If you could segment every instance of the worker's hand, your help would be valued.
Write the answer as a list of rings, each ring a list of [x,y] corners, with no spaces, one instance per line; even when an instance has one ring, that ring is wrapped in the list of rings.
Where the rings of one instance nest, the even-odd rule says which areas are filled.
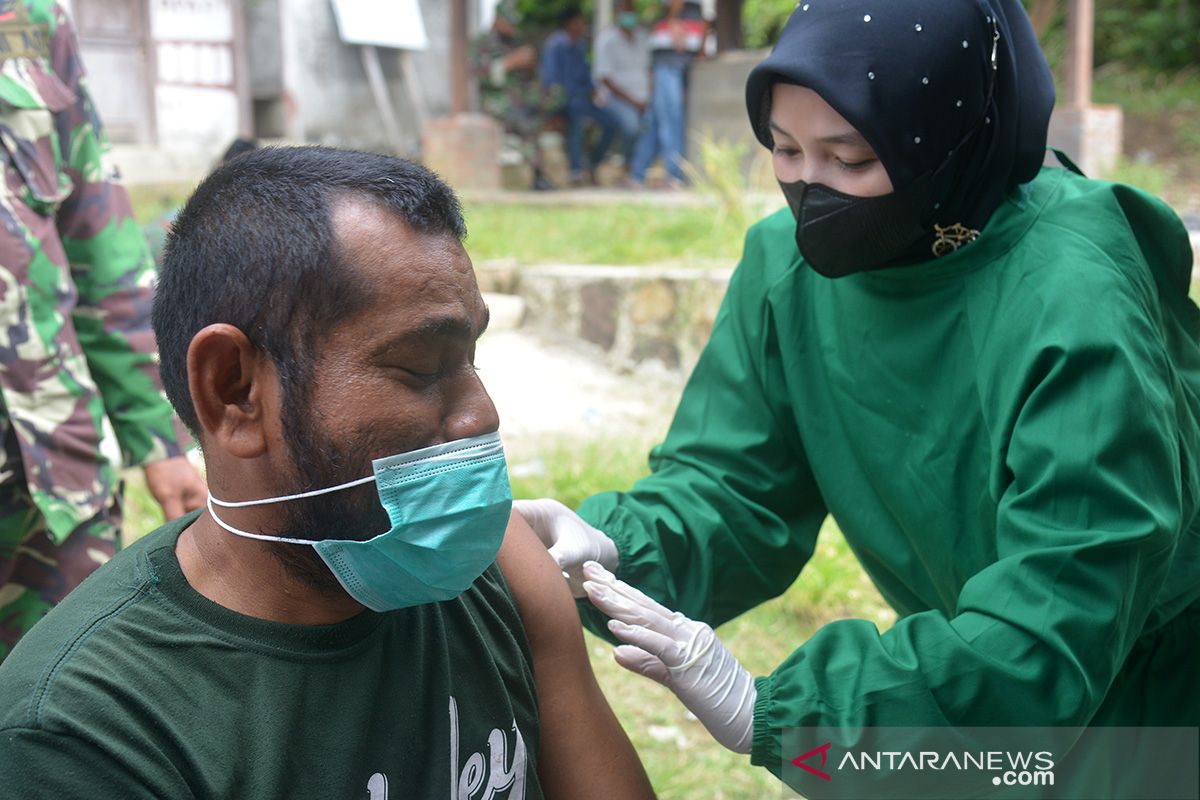
[[[753,712],[757,695],[752,676],[721,643],[709,625],[689,619],[680,612],[673,612],[622,581],[595,562],[584,565],[584,588],[592,604],[611,617],[607,628],[625,644],[615,648],[614,655],[621,666],[650,678],[669,688],[702,723],[718,742],[735,752],[746,754],[752,749]]]
[[[582,566],[586,561],[597,561],[609,569],[616,570],[618,565],[618,555],[616,547],[610,538],[584,521],[575,513],[560,502],[547,498],[531,500],[515,500],[512,507],[523,516],[563,571],[573,594],[577,598],[584,598]]]
[[[147,487],[154,498],[162,508],[165,518],[170,520],[203,506],[207,496],[207,485],[197,470],[185,456],[178,456],[144,465],[144,471]]]

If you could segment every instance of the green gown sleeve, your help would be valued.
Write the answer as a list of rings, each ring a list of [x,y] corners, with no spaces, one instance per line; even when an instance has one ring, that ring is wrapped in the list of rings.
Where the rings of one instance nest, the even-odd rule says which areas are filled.
[[[1081,726],[1091,721],[1150,615],[1184,523],[1183,476],[1177,417],[1181,386],[1169,362],[1159,303],[1150,281],[1115,266],[1109,255],[1087,242],[1077,242],[1074,255],[1088,263],[1065,302],[1051,302],[992,335],[1009,337],[1012,361],[996,365],[1000,377],[982,388],[983,403],[1012,409],[1003,460],[1010,478],[995,510],[995,562],[964,580],[953,614],[931,611],[909,614],[882,635],[870,621],[848,619],[827,624],[769,675],[758,679],[752,762],[781,774],[783,731],[795,727],[853,730],[868,726]],[[1047,289],[1041,297],[1064,296]],[[1074,236],[1063,228],[1057,239]]]
[[[586,500],[578,513],[614,539],[620,555],[619,576],[673,609],[715,626],[786,590],[811,555],[826,512],[794,424],[785,388],[781,385],[780,348],[766,290],[771,282],[785,280],[791,273],[771,266],[793,262],[759,225],[748,234],[743,259],[734,274],[707,344],[687,385],[665,441],[650,453],[651,474],[625,493],[605,493]],[[579,608],[590,630],[605,636],[604,617],[584,601]]]

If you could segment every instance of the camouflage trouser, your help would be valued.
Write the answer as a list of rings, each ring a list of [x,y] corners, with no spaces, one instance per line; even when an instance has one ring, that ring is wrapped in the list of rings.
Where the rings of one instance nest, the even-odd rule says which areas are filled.
[[[515,145],[528,164],[536,170],[542,168],[542,157],[540,145],[540,135],[552,115],[542,109],[522,107],[512,107],[501,117],[510,146]]]
[[[23,473],[18,466],[15,474],[5,475],[0,481],[0,663],[22,635],[90,574],[113,556],[118,546],[121,517],[121,486],[107,509],[81,525],[59,546],[50,538],[44,519],[29,494]],[[19,457],[8,462],[20,464]]]
[[[514,145],[530,166],[536,170],[542,169],[540,136],[550,122],[559,114],[564,103],[564,96],[560,86],[538,91],[538,96],[515,97],[502,92],[486,92],[481,99],[481,108],[503,125],[509,147]]]

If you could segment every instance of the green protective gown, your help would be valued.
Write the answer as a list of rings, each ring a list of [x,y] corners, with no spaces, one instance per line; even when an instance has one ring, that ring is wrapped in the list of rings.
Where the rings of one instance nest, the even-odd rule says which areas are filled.
[[[1186,229],[1163,202],[1130,187],[1086,179],[1062,169],[1046,169],[1002,204],[977,242],[925,264],[828,280],[804,265],[794,241],[795,223],[786,209],[753,226],[707,346],[684,392],[667,439],[650,454],[652,474],[624,493],[603,493],[584,502],[579,514],[613,538],[620,553],[620,576],[673,609],[717,625],[784,591],[811,557],[820,524],[829,512],[900,620],[884,634],[866,619],[833,621],[800,646],[769,676],[758,678],[752,761],[780,774],[782,732],[789,727],[956,726],[1200,725],[1200,397],[1200,311],[1187,297],[1192,257]],[[584,609],[590,628],[601,631],[596,609]]]

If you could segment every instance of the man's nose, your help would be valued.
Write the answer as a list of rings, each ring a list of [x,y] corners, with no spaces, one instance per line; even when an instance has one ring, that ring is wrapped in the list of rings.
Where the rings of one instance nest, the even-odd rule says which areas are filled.
[[[444,421],[444,440],[449,441],[483,435],[498,430],[499,424],[498,412],[477,373],[472,371],[462,379],[460,389],[450,401]]]

